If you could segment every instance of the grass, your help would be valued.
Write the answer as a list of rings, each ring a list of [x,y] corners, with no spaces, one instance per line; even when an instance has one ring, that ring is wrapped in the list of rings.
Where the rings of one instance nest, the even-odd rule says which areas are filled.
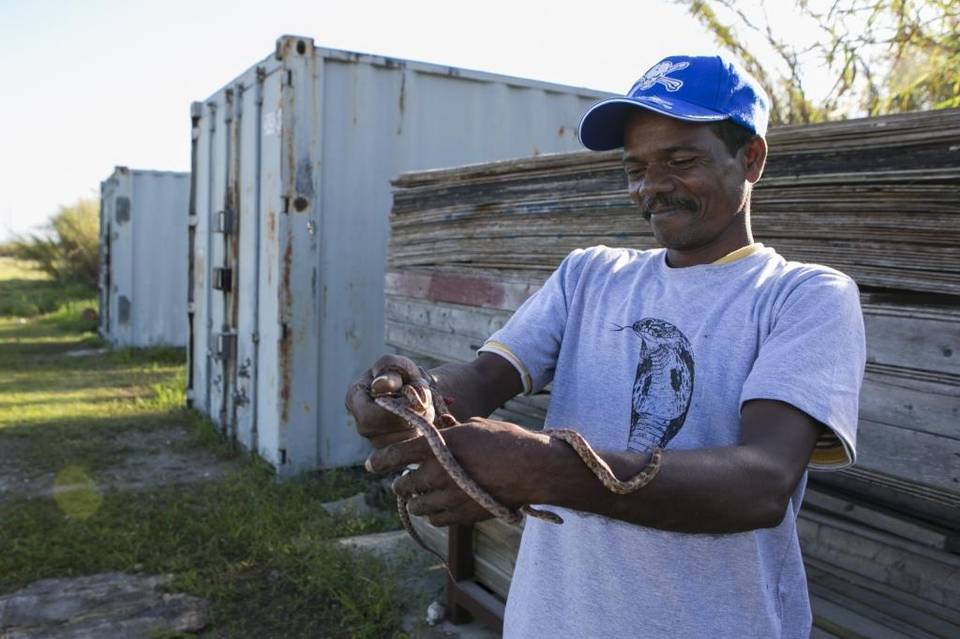
[[[180,349],[124,350],[70,358],[67,352],[102,347],[91,322],[79,318],[84,307],[95,306],[90,292],[59,287],[19,263],[0,257],[0,437],[0,465],[16,463],[25,476],[47,478],[61,488],[53,496],[0,496],[0,594],[7,594],[35,580],[116,571],[175,574],[173,589],[208,599],[211,621],[206,637],[400,636],[401,594],[394,567],[366,555],[351,554],[330,541],[338,537],[397,528],[395,515],[331,518],[319,504],[370,488],[363,473],[349,469],[308,476],[280,485],[269,468],[223,441],[204,417],[183,408],[184,354]],[[123,443],[133,436],[186,427],[193,434],[180,445],[228,463],[235,469],[219,480],[129,493],[100,489],[129,452]],[[43,310],[26,318],[13,311],[33,305]],[[18,291],[24,305],[10,305],[5,292]],[[59,300],[52,308],[47,298]]]
[[[79,312],[86,308],[96,308],[96,292],[81,284],[61,284],[53,281],[46,275],[30,266],[30,263],[7,257],[0,257],[0,316],[19,318],[26,318],[58,312],[76,317],[78,321],[73,323],[75,327],[82,328],[79,321]]]

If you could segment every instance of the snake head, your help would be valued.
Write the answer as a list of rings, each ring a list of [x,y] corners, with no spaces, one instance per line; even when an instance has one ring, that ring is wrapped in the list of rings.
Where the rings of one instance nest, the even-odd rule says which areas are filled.
[[[426,387],[413,384],[406,384],[401,390],[402,395],[407,402],[410,409],[421,416],[430,423],[434,422],[436,415],[430,389]]]

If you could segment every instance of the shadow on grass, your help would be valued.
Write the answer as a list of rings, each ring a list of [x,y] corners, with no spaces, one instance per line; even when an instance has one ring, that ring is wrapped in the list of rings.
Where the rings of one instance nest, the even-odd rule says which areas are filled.
[[[70,302],[88,301],[95,298],[97,292],[82,284],[64,284],[42,279],[14,278],[0,280],[0,316],[25,317],[32,317],[53,312]]]
[[[69,433],[87,434],[92,437],[113,432],[128,432],[132,430],[150,430],[159,427],[179,426],[191,429],[205,428],[198,423],[204,419],[193,411],[186,408],[173,410],[167,409],[148,410],[141,407],[135,414],[112,416],[54,416],[27,424],[6,426],[0,429],[0,437],[9,436],[26,436],[42,439],[56,438]]]
[[[238,456],[229,446],[218,447],[209,437],[200,435],[201,426],[193,411],[184,410],[143,412],[128,416],[107,418],[57,418],[45,421],[0,427],[0,450],[4,449],[4,442],[20,442],[17,464],[29,469],[32,474],[56,471],[67,465],[83,465],[94,471],[114,465],[130,449],[123,441],[131,435],[173,428],[182,428],[189,431],[196,446],[211,450],[223,459]]]
[[[0,393],[49,393],[52,397],[60,393],[71,393],[79,391],[88,391],[94,395],[101,390],[115,391],[114,399],[118,401],[132,401],[148,392],[145,388],[141,391],[130,393],[131,389],[150,386],[169,378],[181,369],[144,370],[135,366],[118,370],[84,370],[79,368],[75,370],[65,370],[35,371],[32,375],[25,373],[4,381],[0,381]],[[86,402],[87,398],[76,398],[76,402]]]
[[[17,409],[24,410],[49,406],[80,404],[87,404],[93,406],[108,404],[121,404],[127,401],[148,400],[152,392],[146,391],[138,394],[126,394],[122,396],[79,397],[75,396],[59,397],[49,397],[31,400],[5,400],[0,397],[0,414],[7,410]],[[96,387],[83,387],[87,390],[95,390]]]

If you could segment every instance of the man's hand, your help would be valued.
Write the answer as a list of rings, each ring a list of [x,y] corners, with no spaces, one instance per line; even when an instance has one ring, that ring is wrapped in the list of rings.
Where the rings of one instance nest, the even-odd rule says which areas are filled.
[[[377,406],[370,395],[370,389],[375,380],[380,392],[396,392],[405,383],[422,379],[422,372],[413,361],[403,357],[392,355],[386,355],[377,360],[371,369],[367,371],[349,387],[345,400],[345,407],[356,419],[358,433],[369,440],[376,449],[417,436],[417,432],[397,416]]]
[[[474,417],[464,424],[442,431],[449,449],[465,472],[470,477],[500,503],[513,509],[536,501],[548,474],[547,469],[552,443],[548,436],[528,431],[514,424]],[[395,493],[407,499],[409,512],[416,515],[426,516],[433,525],[468,524],[493,517],[457,486],[433,455],[426,440],[420,437],[383,448],[374,452],[367,461],[367,469],[377,473],[387,473],[401,470],[410,464],[420,464],[419,469],[398,479],[394,484]]]

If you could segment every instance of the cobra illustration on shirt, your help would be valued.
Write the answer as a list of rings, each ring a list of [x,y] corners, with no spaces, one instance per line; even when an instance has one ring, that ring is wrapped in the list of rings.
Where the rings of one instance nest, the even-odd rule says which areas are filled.
[[[656,447],[665,447],[683,426],[690,406],[694,382],[694,359],[691,344],[685,335],[673,324],[659,319],[644,318],[628,326],[641,341],[638,365],[632,393],[631,417],[628,450],[646,451]]]

